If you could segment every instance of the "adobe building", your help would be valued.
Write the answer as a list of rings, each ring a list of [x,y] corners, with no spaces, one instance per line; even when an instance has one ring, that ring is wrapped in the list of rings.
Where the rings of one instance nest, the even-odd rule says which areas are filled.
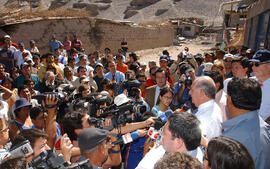
[[[269,44],[270,38],[270,1],[268,0],[244,0],[239,4],[239,8],[246,8],[247,10],[247,17],[245,31],[244,41],[244,45],[252,49],[257,50],[260,48],[265,48],[269,50],[270,48],[270,42]]]

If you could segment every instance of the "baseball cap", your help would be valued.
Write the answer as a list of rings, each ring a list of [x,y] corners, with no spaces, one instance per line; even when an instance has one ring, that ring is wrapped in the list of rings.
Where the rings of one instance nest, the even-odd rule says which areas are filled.
[[[34,40],[30,40],[30,43],[34,44],[36,42]]]
[[[34,63],[32,59],[29,57],[27,57],[23,60],[28,63],[29,63],[30,60],[32,64]]]
[[[25,67],[26,66],[30,66],[30,64],[26,62],[25,62],[21,64],[21,68]]]
[[[262,62],[269,61],[270,59],[270,51],[265,49],[263,50],[258,50],[254,55],[251,60],[248,60],[252,62],[256,62],[260,63]]]
[[[169,60],[168,57],[169,56],[163,55],[159,57],[161,58],[159,59],[160,61],[163,60],[168,61]]]
[[[19,46],[24,46],[24,44],[25,43],[21,42],[20,41]]]
[[[119,106],[126,103],[130,101],[130,99],[124,94],[119,94],[119,95],[115,97],[114,101],[114,105],[115,103],[118,107]]]
[[[98,66],[103,67],[105,67],[100,63],[96,63],[95,68],[95,70]]]
[[[233,55],[229,53],[227,54],[225,54],[223,58],[223,60],[226,60],[228,58],[234,58],[234,55]]]
[[[37,59],[41,57],[40,56],[35,54],[34,56],[33,54],[33,59]]]
[[[99,145],[105,140],[109,137],[109,131],[97,128],[86,128],[81,131],[78,136],[78,140],[79,148],[82,150],[88,150],[94,148]]]
[[[4,39],[10,39],[12,38],[8,35],[6,35],[5,34]]]

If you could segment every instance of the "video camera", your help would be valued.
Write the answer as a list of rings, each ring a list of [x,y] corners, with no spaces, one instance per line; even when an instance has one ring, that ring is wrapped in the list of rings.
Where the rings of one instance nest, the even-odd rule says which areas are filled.
[[[18,145],[12,148],[12,150],[11,148],[9,152],[12,159],[20,157],[26,157],[32,154],[33,152],[33,150],[31,146],[29,141],[27,140],[24,141]]]
[[[183,74],[185,75],[184,82],[183,82],[186,87],[190,87],[192,84],[192,78],[190,76],[189,72],[194,71],[193,67],[189,64],[186,62],[181,62],[178,66],[179,70],[180,68],[180,72],[181,76]]]
[[[70,98],[67,100],[70,101],[74,99],[74,95],[72,95],[72,94],[76,88],[74,87],[70,87],[72,86],[68,85],[64,87],[62,87],[64,88],[60,87],[55,91],[57,92],[47,92],[37,95],[31,97],[32,99],[36,99],[40,105],[43,102],[41,101],[45,101],[46,97],[46,95],[54,95],[57,100],[58,98],[60,102],[63,102],[66,97]]]
[[[116,84],[116,94],[120,94],[123,93],[123,92],[126,88],[128,91],[133,87],[139,87],[141,84],[138,80],[134,79],[128,78],[128,80],[123,81]]]
[[[102,95],[98,93],[93,93],[95,94],[90,94],[88,97],[84,98],[78,95],[75,96],[76,99],[72,101],[73,110],[75,111],[79,109],[80,108],[85,108],[89,110],[89,112],[88,114],[92,117],[96,117],[97,110],[100,109],[100,105],[104,105],[106,103],[110,102],[110,99],[108,95]],[[96,97],[99,95],[101,95],[101,97]]]
[[[32,159],[28,166],[28,169],[62,169],[88,169],[89,167],[89,161],[88,159],[77,163],[73,163],[70,167],[68,164],[62,156],[56,154],[54,151],[50,150],[45,150],[47,151],[44,151],[37,156]]]

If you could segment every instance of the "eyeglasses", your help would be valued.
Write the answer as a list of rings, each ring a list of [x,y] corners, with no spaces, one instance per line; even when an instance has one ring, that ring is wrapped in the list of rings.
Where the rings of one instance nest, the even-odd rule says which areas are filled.
[[[270,63],[270,61],[266,61],[268,62],[262,62],[260,63],[256,62],[252,62],[252,66],[258,67],[263,64],[267,64]]]
[[[2,133],[8,130],[10,128],[8,126],[4,128],[5,129],[0,130],[0,133]]]

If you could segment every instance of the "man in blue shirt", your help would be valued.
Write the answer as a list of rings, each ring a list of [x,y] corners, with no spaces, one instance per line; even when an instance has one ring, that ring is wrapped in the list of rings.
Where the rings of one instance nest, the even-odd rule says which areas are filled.
[[[125,79],[125,77],[123,73],[119,71],[116,70],[116,66],[114,61],[108,61],[107,68],[109,71],[109,72],[105,74],[104,78],[107,78],[112,81],[119,82],[124,81]]]
[[[38,76],[34,74],[31,74],[31,70],[30,65],[26,62],[24,62],[21,66],[21,70],[22,74],[19,75],[14,81],[15,87],[18,88],[24,85],[24,80],[28,79],[32,79],[34,81],[35,87],[34,85],[34,90],[38,90],[39,92],[39,84],[40,82]]]
[[[61,48],[59,47],[63,45],[60,41],[56,40],[56,36],[54,35],[52,35],[52,40],[51,38],[50,43],[51,52],[53,52],[54,54],[56,49]]]
[[[227,107],[228,107],[230,119],[222,124],[224,131],[222,135],[236,140],[243,144],[248,150],[254,160],[256,169],[266,169],[270,168],[270,160],[268,160],[270,153],[270,126],[265,123],[262,118],[258,115],[258,111],[257,111],[260,107],[262,94],[261,89],[258,83],[254,80],[246,78],[234,78],[229,82],[228,86]]]

